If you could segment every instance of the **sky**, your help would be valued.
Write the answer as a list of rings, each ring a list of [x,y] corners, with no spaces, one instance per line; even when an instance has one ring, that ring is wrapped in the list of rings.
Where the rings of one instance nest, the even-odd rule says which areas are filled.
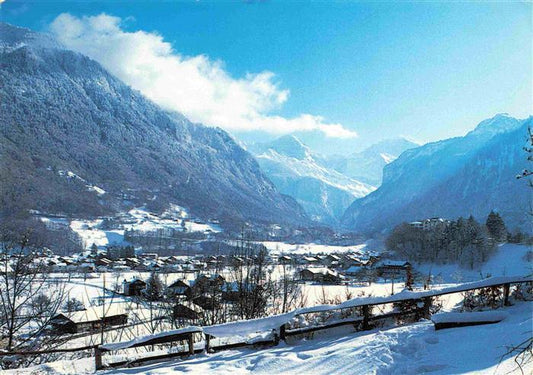
[[[193,121],[224,128],[238,139],[247,142],[262,142],[287,134],[295,134],[318,153],[352,153],[386,138],[403,137],[421,143],[464,135],[481,121],[503,112],[524,119],[533,113],[532,4],[524,2],[450,2],[260,1],[70,1],[24,1],[8,0],[1,3],[0,21],[51,33],[69,48],[83,53],[98,61],[116,76],[166,109],[180,111]]]

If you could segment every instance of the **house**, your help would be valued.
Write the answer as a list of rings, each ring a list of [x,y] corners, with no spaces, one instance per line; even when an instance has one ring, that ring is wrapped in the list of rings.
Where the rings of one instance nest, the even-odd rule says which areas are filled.
[[[86,331],[95,331],[107,326],[123,325],[127,323],[128,316],[125,304],[117,303],[100,306],[94,306],[82,311],[77,311],[70,313],[60,313],[51,318],[50,324],[55,331],[62,334],[69,333],[74,333]]]
[[[200,307],[193,303],[184,304],[182,303],[177,303],[173,308],[173,318],[183,323],[186,321],[191,321],[191,323],[195,323],[199,319],[201,318],[203,311]]]
[[[380,256],[376,255],[370,255],[366,261],[366,266],[372,266],[377,263],[380,259]]]
[[[313,281],[323,283],[340,283],[344,277],[337,272],[325,267],[315,267],[317,268],[310,267],[300,271],[300,276],[301,280],[308,281]]]
[[[167,289],[174,295],[176,296],[189,297],[191,294],[191,288],[193,284],[194,286],[194,281],[184,280],[179,279],[170,285],[169,285]]]
[[[96,269],[94,265],[95,264],[89,263],[82,263],[78,266],[78,270],[82,272],[94,272]]]
[[[209,275],[201,274],[203,275],[199,275],[195,282],[195,287],[198,286],[198,287],[205,286],[222,286],[225,282],[225,278],[219,274],[215,274]]]
[[[148,268],[151,270],[159,270],[166,267],[166,263],[159,259],[155,260],[153,260],[148,262]]]
[[[174,255],[167,258],[166,263],[168,264],[175,265],[180,263],[181,261],[179,257]]]
[[[145,259],[156,260],[158,259],[158,254],[156,253],[144,253],[140,256]]]
[[[323,262],[326,264],[332,265],[333,264],[337,264],[341,261],[340,257],[334,254],[329,254],[324,258]]]
[[[131,257],[125,259],[125,265],[131,268],[132,269],[134,269],[140,266],[141,264],[140,260],[136,258]]]
[[[303,263],[306,264],[314,264],[318,263],[319,260],[317,258],[310,256],[304,256],[302,259]]]
[[[419,221],[412,221],[414,222],[410,222],[409,225],[414,228],[421,229],[423,229],[423,222]]]
[[[444,227],[449,225],[450,221],[442,218],[436,217],[432,218],[430,218],[419,221],[415,221],[408,223],[411,227],[420,229],[425,230],[430,230],[434,229],[438,227]]]
[[[97,266],[109,267],[112,265],[113,261],[105,257],[104,257],[97,259],[94,264]]]
[[[203,310],[212,311],[220,307],[220,301],[216,298],[206,293],[199,296],[194,297],[192,300],[193,304],[194,304],[202,308]]]
[[[59,257],[58,260],[59,261],[62,263],[66,264],[67,266],[70,265],[75,265],[76,263],[76,262],[73,258],[65,256],[63,257]]]
[[[226,302],[237,302],[239,299],[240,294],[239,291],[239,286],[237,282],[226,282],[222,287],[222,300]]]
[[[348,276],[356,276],[360,273],[363,268],[361,266],[357,265],[352,265],[343,272]]]
[[[278,262],[281,264],[290,264],[292,262],[292,258],[286,255],[285,255],[278,257]]]
[[[378,272],[381,277],[394,277],[398,276],[407,271],[411,269],[411,265],[408,261],[394,260],[387,260],[376,264],[376,268]]]
[[[240,284],[234,281],[232,282],[226,282],[222,287],[222,301],[229,302],[233,303],[238,302],[240,298],[245,298],[247,294],[251,293],[255,290],[262,290],[262,286],[254,283],[244,283]],[[244,297],[242,294],[240,293],[244,293]]]
[[[123,283],[123,291],[124,295],[129,296],[139,296],[143,293],[141,292],[146,288],[146,284],[147,283],[142,280],[138,279],[132,279],[134,280],[127,282],[129,281],[124,280]]]

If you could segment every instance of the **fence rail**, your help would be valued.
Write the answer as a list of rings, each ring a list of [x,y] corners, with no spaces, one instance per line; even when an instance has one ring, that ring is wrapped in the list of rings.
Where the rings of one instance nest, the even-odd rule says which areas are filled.
[[[51,354],[60,353],[75,352],[95,349],[99,345],[92,345],[88,346],[75,348],[69,348],[55,349],[35,351],[12,351],[8,352],[0,351],[0,357],[5,356],[23,355],[24,356],[38,355]]]

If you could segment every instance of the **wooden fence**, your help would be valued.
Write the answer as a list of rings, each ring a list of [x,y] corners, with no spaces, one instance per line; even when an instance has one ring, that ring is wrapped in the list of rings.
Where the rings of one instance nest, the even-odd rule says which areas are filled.
[[[61,349],[45,351],[19,352],[0,352],[0,357],[11,355],[34,355],[65,352],[71,352],[91,349],[95,350],[95,366],[97,370],[108,367],[127,366],[133,366],[152,361],[158,361],[178,357],[186,357],[203,352],[212,352],[252,346],[257,347],[277,345],[280,341],[292,336],[303,335],[319,331],[347,325],[352,325],[357,332],[371,329],[371,323],[375,321],[415,314],[420,317],[430,318],[430,311],[434,298],[455,293],[469,292],[486,288],[502,288],[503,295],[502,300],[503,307],[509,305],[510,286],[514,284],[531,283],[533,280],[529,277],[501,277],[483,280],[478,282],[463,284],[455,287],[417,292],[408,292],[400,293],[395,296],[366,298],[351,300],[335,306],[319,306],[301,309],[294,312],[294,316],[338,310],[360,308],[361,316],[354,318],[341,320],[321,325],[292,329],[288,329],[286,322],[277,328],[273,338],[250,342],[242,342],[213,346],[212,341],[215,336],[204,332],[202,327],[191,327],[166,333],[162,333],[142,340],[133,340],[127,343],[110,344],[72,349]],[[118,350],[159,345],[170,345],[176,342],[187,342],[187,350],[139,358],[131,360],[125,360],[103,365],[102,354]],[[415,307],[407,311],[394,311],[378,315],[371,315],[372,306],[391,304],[404,303]],[[194,334],[204,335],[202,348],[194,348]],[[226,324],[247,324],[245,321]]]

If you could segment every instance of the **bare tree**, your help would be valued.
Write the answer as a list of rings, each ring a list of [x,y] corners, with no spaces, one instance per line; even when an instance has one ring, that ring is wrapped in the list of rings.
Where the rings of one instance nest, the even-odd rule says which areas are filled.
[[[5,350],[10,351],[17,349],[30,349],[44,346],[40,339],[51,318],[56,314],[62,305],[66,295],[64,286],[64,282],[54,282],[49,276],[47,267],[39,257],[39,248],[35,243],[30,232],[16,235],[11,232],[2,231],[0,258],[0,327],[3,335],[6,339]],[[47,347],[52,344],[52,340],[46,340]]]
[[[281,289],[282,305],[282,313],[285,313],[295,308],[298,300],[302,291],[293,271],[293,267],[287,264],[282,264],[282,273],[281,278],[279,282]]]
[[[268,253],[264,246],[254,244],[249,235],[242,232],[239,250],[233,255],[231,263],[232,275],[237,287],[238,298],[235,306],[235,314],[241,319],[252,319],[265,316],[267,311],[268,302],[274,294],[275,288],[275,284],[271,278],[268,269]]]

